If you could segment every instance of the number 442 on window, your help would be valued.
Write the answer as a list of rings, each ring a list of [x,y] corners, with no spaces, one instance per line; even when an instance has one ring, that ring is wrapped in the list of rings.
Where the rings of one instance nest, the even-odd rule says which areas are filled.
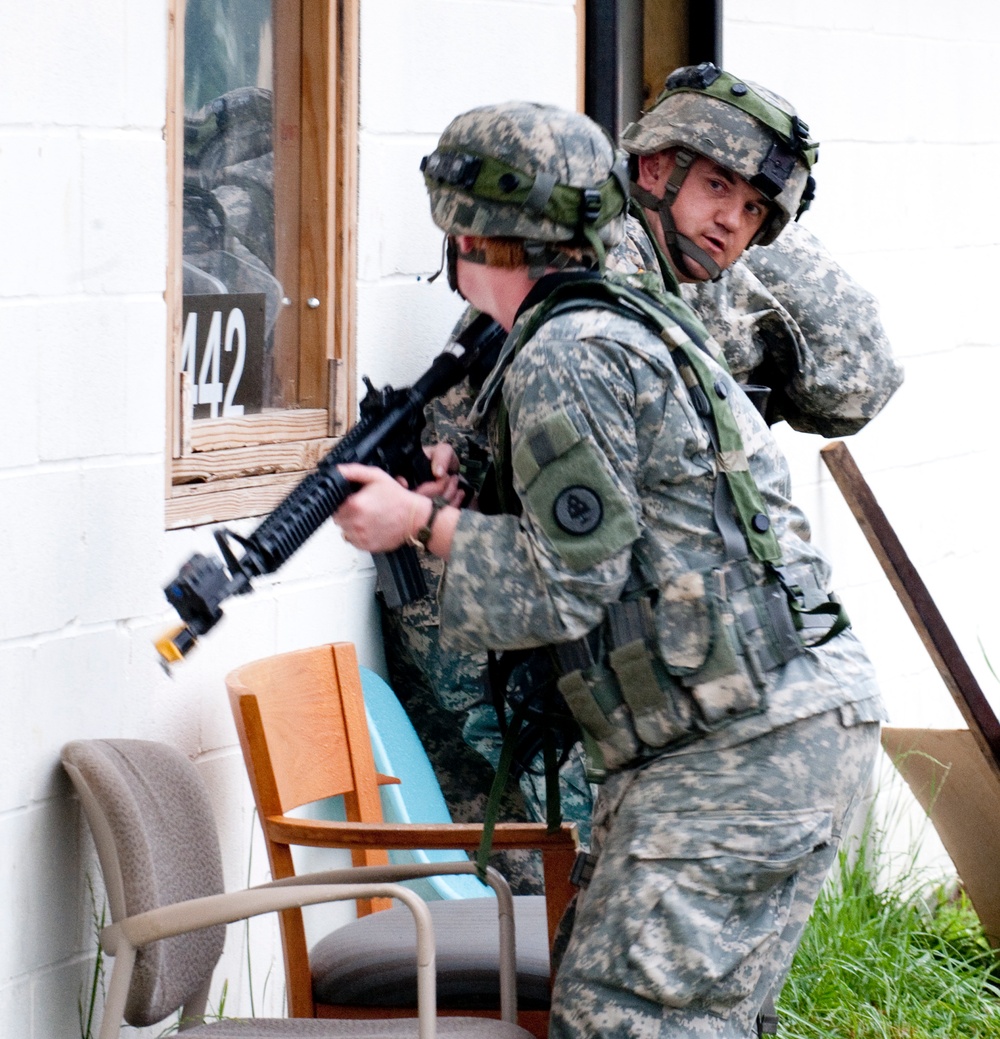
[[[264,332],[264,294],[213,294],[209,295],[185,295],[183,301],[184,326],[180,369],[189,375],[194,419],[236,417],[261,411],[262,401],[262,378],[265,351]]]

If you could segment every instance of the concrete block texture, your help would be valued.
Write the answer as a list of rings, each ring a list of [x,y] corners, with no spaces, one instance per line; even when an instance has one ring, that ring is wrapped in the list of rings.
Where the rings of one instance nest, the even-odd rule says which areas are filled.
[[[85,291],[96,293],[163,293],[166,282],[166,149],[161,133],[136,132],[121,134],[88,133],[83,143],[83,221],[84,225],[83,282]]]
[[[796,9],[798,21],[760,17],[770,4],[742,4],[726,7],[725,62],[732,71],[770,87],[793,102],[819,139],[861,141],[877,144],[896,141],[981,142],[995,140],[994,127],[973,99],[991,94],[993,61],[999,36],[996,16],[990,13],[979,26],[977,18],[953,20],[953,11],[929,4],[905,5],[879,3],[868,5],[781,5]],[[871,15],[890,7],[909,7],[907,20],[871,28]],[[834,22],[825,28],[811,23],[816,19]],[[913,7],[922,13],[914,19]]]
[[[461,297],[450,291],[443,277],[431,285],[415,279],[399,283],[383,282],[358,286],[358,373],[367,375],[377,387],[388,381],[394,385],[408,385],[422,374],[442,347],[464,307]]]
[[[144,18],[152,22],[165,20],[165,12],[148,5],[128,5],[127,0],[108,0],[88,8],[63,1],[46,7],[32,4],[6,5],[0,55],[0,123],[44,123],[63,126],[121,126],[126,105],[126,11],[129,6],[142,7]]]
[[[82,190],[83,146],[76,130],[5,129],[0,121],[0,224],[4,229],[4,247],[0,256],[0,299],[24,297],[49,297],[79,293],[83,285],[83,205]]]
[[[13,1039],[31,1039],[32,1031],[32,983],[30,977],[22,976],[15,980],[0,985],[0,1033]]]
[[[364,132],[361,137],[359,180],[359,208],[358,271],[361,282],[401,276],[429,275],[436,271],[441,261],[442,234],[431,220],[427,192],[419,166],[421,158],[434,150],[438,136],[434,134],[381,135]]]
[[[30,786],[28,804],[66,795],[69,787],[58,760],[62,746],[73,739],[119,738],[139,735],[149,695],[132,679],[130,666],[131,644],[127,631],[117,626],[104,627],[65,633],[62,637],[39,640],[32,650],[29,691],[33,708],[22,735],[25,747],[26,773]]]
[[[15,305],[0,306],[0,360],[4,373],[6,405],[0,409],[0,470],[7,470],[36,464],[39,458],[38,397],[39,390],[38,363],[41,350],[38,338],[39,310],[31,304]]]
[[[32,783],[30,771],[35,761],[30,742],[24,735],[42,727],[42,722],[36,714],[37,705],[33,698],[34,687],[34,653],[30,645],[0,644],[0,673],[3,677],[3,691],[6,719],[6,736],[3,741],[4,767],[0,772],[0,819],[7,813],[23,807],[28,803]]]
[[[864,0],[852,0],[834,5],[820,4],[801,4],[793,0],[728,0],[725,11],[727,34],[743,22],[763,26],[788,27],[817,32],[834,29],[849,29],[861,32],[899,37],[914,36],[946,41],[950,40],[997,38],[1000,34],[1000,18],[996,9],[975,4],[962,5],[953,9],[943,7],[932,0],[880,0],[876,3],[869,3]]]
[[[161,561],[157,551],[157,539],[150,536],[162,523],[162,501],[163,471],[162,462],[158,457],[152,461],[141,461],[135,464],[85,466],[83,488],[83,515],[85,544],[84,593],[78,605],[81,623],[91,624],[144,615],[160,609],[163,592],[160,585]]]
[[[162,298],[93,297],[55,301],[37,309],[33,333],[42,348],[35,351],[39,456],[46,461],[93,459],[112,456],[161,455],[164,443],[165,368],[162,362],[166,315]]]
[[[7,477],[0,473],[0,495],[5,503],[0,515],[0,542],[8,547],[6,558],[6,580],[11,593],[0,598],[0,641],[59,630],[78,617],[83,591],[84,532],[83,521],[83,477],[78,467],[70,467],[20,473]]]
[[[96,940],[92,940],[90,955],[62,963],[41,973],[33,983],[31,997],[33,1036],[58,1036],[70,1039],[81,1034],[80,1015],[81,998],[85,1008],[89,1008],[91,988],[94,978]],[[104,996],[98,988],[93,1026],[99,1025]],[[4,1035],[17,1036],[17,1032],[5,1032]],[[110,977],[110,966],[106,974]],[[143,1034],[129,1029],[138,1035]]]
[[[0,933],[0,985],[27,975],[39,974],[47,967],[79,954],[83,946],[85,891],[80,862],[76,802],[65,796],[48,800],[23,811],[0,815],[0,888],[4,893],[6,922]]]
[[[387,0],[379,5],[361,5],[361,45],[366,54],[378,51],[378,61],[362,61],[361,118],[363,129],[378,133],[439,133],[453,116],[476,105],[518,98],[575,107],[576,17],[572,0],[544,2],[517,0],[432,0],[415,4],[408,0]]]

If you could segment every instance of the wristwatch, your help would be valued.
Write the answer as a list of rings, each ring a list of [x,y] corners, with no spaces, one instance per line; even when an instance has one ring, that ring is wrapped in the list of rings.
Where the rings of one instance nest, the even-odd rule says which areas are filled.
[[[429,551],[428,544],[432,535],[433,526],[439,512],[450,503],[440,495],[432,497],[432,508],[426,523],[418,529],[415,536],[411,536],[411,542],[416,548],[419,544],[425,551]]]

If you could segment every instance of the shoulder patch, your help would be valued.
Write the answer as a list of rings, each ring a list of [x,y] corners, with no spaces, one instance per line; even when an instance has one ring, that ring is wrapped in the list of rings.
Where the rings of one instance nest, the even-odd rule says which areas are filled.
[[[515,484],[525,506],[559,557],[572,569],[581,571],[598,564],[626,547],[638,538],[640,531],[628,500],[615,484],[606,460],[595,445],[579,432],[566,412],[560,410],[521,436],[512,458]]]

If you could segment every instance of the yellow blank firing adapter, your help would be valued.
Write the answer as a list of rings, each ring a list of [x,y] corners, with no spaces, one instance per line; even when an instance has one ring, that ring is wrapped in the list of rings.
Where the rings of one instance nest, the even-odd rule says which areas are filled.
[[[161,665],[168,670],[171,665],[181,660],[196,644],[197,640],[193,632],[186,626],[181,626],[166,633],[154,643],[161,660]]]

